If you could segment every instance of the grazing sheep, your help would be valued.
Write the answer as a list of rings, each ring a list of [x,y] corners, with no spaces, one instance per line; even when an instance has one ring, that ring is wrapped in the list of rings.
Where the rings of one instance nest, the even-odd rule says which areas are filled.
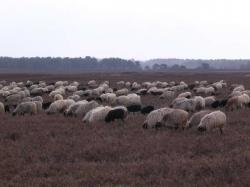
[[[14,116],[18,114],[19,115],[25,115],[26,113],[31,115],[36,114],[37,114],[37,104],[36,106],[35,102],[22,102],[24,103],[20,103],[13,112],[12,115]]]
[[[73,96],[69,96],[68,99],[71,99],[77,102],[78,101],[82,98],[78,95],[71,95]]]
[[[216,100],[214,96],[209,96],[204,98],[205,100],[205,106],[207,107],[211,107],[212,105]]]
[[[178,109],[182,109],[188,111],[194,112],[196,109],[196,103],[197,103],[195,99],[180,98],[176,98],[172,103],[170,106],[172,108]]]
[[[165,107],[167,108],[159,108],[161,109],[154,110],[147,115],[146,119],[143,124],[143,127],[144,129],[149,128],[156,128],[162,125],[161,124],[162,119],[165,115],[166,114],[173,110],[174,109],[169,108]]]
[[[85,116],[82,121],[85,123],[92,123],[100,121],[104,121],[105,117],[106,117],[110,110],[112,110],[112,108],[108,106],[100,106],[98,107],[93,109],[88,112]]]
[[[191,98],[192,94],[191,92],[183,92],[185,93],[181,93],[176,97],[181,98],[179,97]]]
[[[5,112],[5,107],[3,103],[1,101],[0,104],[0,114],[6,113]]]
[[[209,131],[213,129],[217,128],[221,129],[220,130],[221,135],[223,132],[223,128],[226,124],[226,117],[225,113],[224,113],[220,111],[214,111],[204,116],[201,120],[198,126],[198,130],[201,131]]]
[[[250,99],[248,95],[247,94],[243,94],[239,96],[235,96],[233,97],[228,99],[226,106],[226,109],[232,110],[237,109],[243,108],[245,106],[250,102]]]
[[[140,89],[135,93],[138,95],[147,95],[147,89]]]
[[[91,88],[93,88],[97,87],[97,84],[95,80],[92,80],[88,82],[88,86]]]
[[[49,114],[61,113],[65,111],[71,104],[75,103],[75,101],[70,99],[65,99],[67,100],[58,100],[53,102],[47,110],[46,113]]]
[[[146,106],[142,107],[141,112],[143,115],[147,114],[154,110],[154,106],[148,105],[150,106]]]
[[[194,113],[187,123],[187,127],[191,128],[191,127],[195,126],[197,127],[203,117],[208,114],[212,112],[209,110],[204,110],[202,111],[201,111]]]
[[[173,91],[171,91],[167,89],[166,90],[165,89],[160,97],[160,99],[173,99],[175,96],[175,92]]]
[[[129,94],[126,96],[121,96],[117,97],[116,101],[117,103],[117,105],[122,105],[127,107],[133,105],[141,105],[141,97],[139,95],[132,93],[134,94]]]
[[[58,94],[54,95],[53,101],[54,100],[55,101],[59,100],[63,100],[63,96],[59,94]]]
[[[106,94],[102,94],[100,97],[101,101],[106,103],[107,104],[112,106],[113,105],[116,103],[116,94],[112,93],[104,93]]]
[[[183,129],[186,128],[189,114],[185,110],[179,109],[174,109],[164,115],[160,123],[162,125],[168,128],[176,129],[181,128]]]
[[[41,113],[43,110],[43,103],[40,101],[33,101],[36,105],[37,109],[37,113]]]
[[[70,105],[66,110],[64,113],[64,116],[74,116],[72,115],[76,116],[76,112],[78,108],[82,105],[86,105],[85,104],[89,102],[85,100],[84,100],[80,101],[79,101]]]
[[[205,108],[205,99],[203,97],[199,96],[196,96],[192,99],[194,99],[196,103],[195,106],[196,110],[201,110]]]
[[[77,117],[84,117],[86,113],[95,108],[99,106],[99,104],[95,101],[90,101],[90,102],[82,104],[76,109],[75,114]]]
[[[115,92],[117,96],[127,95],[129,92],[130,91],[126,88],[125,88],[118,90]]]
[[[124,121],[124,120],[127,116],[128,115],[128,111],[127,111],[126,107],[122,106],[118,106],[116,107],[115,107],[110,110],[105,118],[105,122],[110,123],[108,122],[113,122],[114,120],[119,119],[123,121]]]
[[[133,104],[128,106],[127,105],[127,110],[130,112],[135,113],[136,112],[140,112],[141,110],[141,105]]]

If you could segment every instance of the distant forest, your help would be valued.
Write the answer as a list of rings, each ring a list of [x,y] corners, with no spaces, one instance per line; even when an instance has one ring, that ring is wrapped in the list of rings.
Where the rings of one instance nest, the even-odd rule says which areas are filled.
[[[218,60],[206,60],[184,59],[155,59],[142,62],[134,60],[127,60],[119,58],[109,58],[99,59],[92,57],[88,56],[84,58],[59,58],[61,57],[54,58],[50,57],[42,58],[38,57],[28,58],[24,57],[22,58],[0,57],[0,73],[67,73],[73,73],[96,72],[128,72],[151,71],[159,71],[163,72],[180,71],[250,71],[250,60],[228,60],[224,59]]]

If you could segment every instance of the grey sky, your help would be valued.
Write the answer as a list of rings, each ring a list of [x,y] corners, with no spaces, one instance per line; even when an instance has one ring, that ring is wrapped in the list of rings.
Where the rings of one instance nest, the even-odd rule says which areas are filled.
[[[0,0],[0,56],[67,56],[74,57],[90,55],[100,58],[107,57],[111,57],[133,58],[141,60],[155,58],[250,58],[250,0]]]

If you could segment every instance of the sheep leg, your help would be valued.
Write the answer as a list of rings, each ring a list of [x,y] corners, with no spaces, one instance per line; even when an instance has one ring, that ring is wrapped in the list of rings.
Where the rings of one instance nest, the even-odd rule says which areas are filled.
[[[218,128],[220,129],[220,134],[223,134],[223,132],[222,128]]]

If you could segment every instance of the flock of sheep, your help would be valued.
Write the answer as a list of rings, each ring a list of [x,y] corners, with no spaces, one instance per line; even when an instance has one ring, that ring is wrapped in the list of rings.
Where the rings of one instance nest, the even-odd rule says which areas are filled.
[[[196,81],[189,85],[182,81],[181,83],[171,82],[163,82],[159,81],[138,83],[121,81],[117,82],[113,88],[110,85],[108,80],[98,84],[94,79],[85,84],[81,84],[78,82],[59,81],[50,83],[43,81],[33,82],[28,80],[27,82],[14,82],[0,81],[0,110],[0,114],[10,113],[14,116],[28,114],[33,115],[44,112],[49,115],[61,113],[66,117],[74,117],[81,118],[83,122],[89,124],[101,121],[108,123],[117,120],[125,121],[128,115],[135,113],[140,113],[147,115],[142,128],[157,128],[164,127],[176,129],[180,128],[184,129],[194,127],[200,131],[209,131],[217,128],[222,133],[226,123],[226,114],[216,108],[224,108],[227,110],[235,110],[249,106],[250,100],[250,90],[245,90],[244,85],[233,84],[229,85],[223,80],[212,83],[205,81]],[[171,105],[161,108],[157,108],[151,105],[144,105],[141,98],[147,95],[151,95],[162,101],[166,100],[171,101]],[[217,97],[223,89],[231,89],[231,93],[224,98],[219,100]],[[49,98],[50,102],[45,102],[45,98]]]

